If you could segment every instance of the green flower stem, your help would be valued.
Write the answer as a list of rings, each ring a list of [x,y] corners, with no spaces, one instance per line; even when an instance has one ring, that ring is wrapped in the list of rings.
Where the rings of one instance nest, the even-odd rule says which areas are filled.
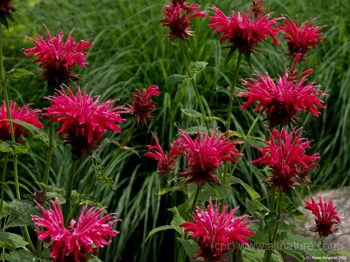
[[[48,184],[49,180],[49,176],[51,163],[53,151],[53,145],[54,129],[54,125],[52,122],[51,125],[49,127],[49,142],[47,156],[46,163],[45,167],[44,180],[43,180],[45,184]]]
[[[199,193],[200,192],[200,188],[198,186],[197,188],[193,202],[192,207],[191,205],[190,213],[195,211],[195,206],[198,199]]]
[[[232,83],[230,90],[229,103],[227,114],[227,118],[226,131],[228,131],[230,130],[231,118],[231,113],[233,104],[233,100],[235,96],[235,90],[238,78],[240,67],[242,59],[242,52],[240,52],[238,58],[238,60],[236,66]]]
[[[7,168],[8,161],[9,155],[9,153],[6,153],[4,161],[2,177],[1,192],[1,199],[0,208],[0,212],[2,212],[3,208],[4,196],[5,184]],[[0,228],[2,228],[2,224],[1,226]],[[1,222],[1,218],[0,220]]]
[[[281,216],[282,197],[283,195],[281,190],[279,193],[275,209],[275,212],[277,220],[275,226],[274,226],[272,234],[271,235],[271,231],[269,231],[269,244],[264,254],[264,262],[270,262],[273,250],[274,245],[276,240],[278,230]]]
[[[76,175],[77,166],[79,161],[80,160],[73,160],[71,168],[69,175],[69,180],[67,194],[67,200],[70,201],[72,193],[74,182]]]
[[[202,102],[200,94],[196,83],[194,79],[194,75],[193,72],[191,72],[186,56],[184,47],[183,42],[184,41],[180,40],[180,44],[181,52],[184,64],[185,64],[186,70],[191,80],[192,85],[198,101],[201,112],[203,116],[206,127],[208,131],[210,130],[210,126],[204,106],[203,102]]]
[[[77,168],[79,160],[73,160],[69,174],[69,178],[67,192],[67,196],[66,200],[65,209],[66,221],[64,222],[68,223],[69,219],[68,220],[68,215],[70,211],[70,206],[72,193],[74,182],[76,175]]]
[[[236,66],[232,83],[230,90],[229,103],[227,113],[226,127],[226,131],[227,133],[230,129],[231,121],[231,115],[233,103],[233,101],[235,94],[235,88],[237,83],[239,72],[240,67],[242,59],[242,52],[240,52],[238,58],[238,60]],[[224,185],[229,182],[228,181],[229,177],[228,176],[228,167],[229,163],[227,162],[225,162],[223,177],[223,183]]]
[[[11,141],[15,143],[15,137],[12,119],[8,94],[6,86],[5,76],[5,72],[3,62],[3,51],[2,44],[3,36],[2,27],[0,23],[0,72],[1,82],[3,89],[4,96],[7,113],[7,117],[8,117],[11,135]],[[21,200],[19,185],[18,172],[18,161],[17,154],[15,150],[13,150],[13,156],[14,162],[13,160],[14,174],[16,192],[16,196],[18,200]],[[25,225],[24,228],[24,232],[30,247],[34,252],[35,248],[31,240],[28,229]]]
[[[254,121],[250,127],[246,136],[247,139],[251,134],[260,118],[260,117],[262,114],[262,112],[260,112],[257,116]],[[241,157],[239,155],[236,159],[236,161],[231,171],[230,177],[232,177],[237,167],[239,161]],[[243,153],[246,147],[247,143],[246,141],[242,146],[239,152],[239,153]]]

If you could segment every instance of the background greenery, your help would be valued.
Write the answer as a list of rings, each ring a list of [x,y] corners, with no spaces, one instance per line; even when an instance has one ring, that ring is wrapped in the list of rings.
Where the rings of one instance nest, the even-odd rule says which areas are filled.
[[[88,69],[78,70],[83,77],[79,85],[104,99],[120,99],[120,104],[129,104],[135,88],[144,88],[156,83],[163,94],[157,98],[156,118],[147,126],[139,126],[128,145],[139,151],[140,155],[147,150],[146,145],[154,143],[149,131],[154,131],[166,149],[176,136],[175,121],[182,129],[198,125],[197,120],[188,118],[181,112],[181,108],[197,108],[195,97],[189,84],[166,86],[166,78],[172,74],[185,72],[178,47],[163,39],[167,32],[159,23],[162,17],[161,9],[165,1],[147,0],[22,0],[15,3],[21,11],[15,15],[16,22],[4,36],[5,68],[25,68],[34,72],[35,76],[28,76],[10,83],[10,97],[21,104],[34,103],[33,107],[43,108],[48,103],[42,98],[46,87],[37,81],[40,77],[37,64],[32,64],[32,57],[25,57],[21,49],[33,46],[30,40],[25,39],[23,35],[34,36],[35,32],[44,35],[44,23],[54,35],[59,27],[67,35],[73,27],[75,40],[84,39],[95,42],[89,50]],[[315,23],[326,26],[322,31],[328,37],[309,53],[307,62],[300,66],[300,71],[310,67],[315,69],[311,79],[321,85],[323,90],[330,95],[326,99],[326,108],[318,119],[308,114],[301,117],[306,137],[313,139],[312,152],[320,152],[320,167],[312,173],[312,190],[349,185],[350,123],[350,76],[349,61],[350,3],[346,0],[265,0],[266,4],[275,16],[288,15],[303,22],[315,16]],[[160,196],[156,193],[167,182],[158,178],[155,161],[124,151],[106,175],[116,183],[113,191],[100,182],[91,194],[112,212],[116,211],[123,222],[118,224],[119,235],[99,255],[105,261],[169,261],[171,252],[176,253],[174,232],[165,232],[154,236],[145,243],[145,238],[152,228],[169,223],[172,215],[167,208],[183,203],[183,195],[176,193]],[[224,117],[227,106],[227,96],[215,90],[230,85],[236,57],[225,68],[223,61],[228,52],[218,43],[218,37],[208,27],[208,18],[194,21],[195,37],[191,39],[192,50],[187,49],[189,61],[207,61],[209,65],[204,73],[200,74],[197,79],[201,94],[212,110],[209,114]],[[283,74],[291,58],[282,55],[286,50],[285,40],[278,48],[269,41],[259,45],[260,52],[252,56],[253,71]],[[34,190],[40,189],[35,182],[43,175],[46,154],[40,142],[30,139],[30,153],[20,156],[20,181]],[[61,146],[55,149],[50,179],[53,184],[63,186],[68,176],[71,155],[68,148]],[[260,192],[267,190],[260,182],[261,178],[256,166],[250,165],[246,159],[253,159],[256,151],[248,147],[247,158],[240,162],[236,175]],[[249,110],[239,111],[242,101],[238,97],[234,102],[234,124],[237,130],[243,133],[256,117]],[[250,1],[203,0],[199,2],[206,11],[214,4],[228,14],[233,9],[246,11]],[[91,160],[88,156],[78,170],[77,187],[80,191],[92,177]],[[107,141],[100,146],[99,153],[104,163],[110,159],[117,147]],[[244,206],[246,193],[238,186],[231,191],[231,204]],[[245,79],[253,74],[244,60],[240,76]],[[121,125],[123,133],[109,138],[119,140],[123,138],[131,121],[126,121]],[[265,127],[261,122],[252,135],[261,136]],[[12,188],[7,188],[9,198],[13,197]],[[213,120],[212,127],[221,126]]]

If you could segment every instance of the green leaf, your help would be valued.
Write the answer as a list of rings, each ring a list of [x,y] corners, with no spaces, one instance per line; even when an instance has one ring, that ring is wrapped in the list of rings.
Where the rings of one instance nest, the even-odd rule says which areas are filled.
[[[20,78],[26,75],[33,75],[33,73],[32,72],[25,69],[19,68],[15,69],[13,69],[7,72],[6,75],[5,81],[7,81],[12,78]]]
[[[166,85],[172,85],[177,84],[184,81],[185,80],[189,79],[189,77],[185,75],[177,74],[172,74],[174,75],[170,75],[166,80]]]
[[[20,251],[16,251],[9,253],[11,254],[6,253],[2,253],[1,256],[1,258],[7,260],[5,261],[14,262],[48,262],[52,260],[44,259],[35,256],[31,253],[30,253],[24,250],[18,250]]]
[[[103,170],[102,162],[98,154],[94,151],[91,156],[92,160],[93,167],[96,175],[96,180],[97,180],[112,188],[114,184],[114,181],[110,178],[104,175],[101,175],[101,171]]]
[[[188,257],[193,257],[197,252],[198,254],[198,248],[199,250],[197,243],[192,239],[186,240],[182,238],[177,238],[179,242],[183,245],[185,251]]]
[[[3,202],[3,206],[1,211],[0,212],[0,219],[5,217],[9,216],[11,212],[11,208],[12,206],[6,202],[4,200]]]
[[[270,210],[263,204],[259,201],[255,200],[249,200],[247,197],[245,202],[247,210],[249,211],[247,212],[251,215],[257,216],[261,218],[265,217]]]
[[[171,192],[177,191],[181,189],[181,187],[177,186],[175,187],[169,187],[160,189],[157,194],[159,195],[163,195],[168,193]]]
[[[338,254],[345,255],[350,257],[350,253],[346,251],[342,250],[333,250],[327,253],[330,254]]]
[[[195,110],[191,109],[181,109],[181,110],[186,116],[194,118],[203,118],[203,117],[202,113],[199,112]]]
[[[227,121],[219,117],[213,116],[207,116],[206,119],[211,120],[216,120],[220,122],[224,125],[226,125],[227,122],[225,122]]]
[[[153,235],[159,232],[167,230],[174,229],[172,225],[163,225],[165,226],[161,226],[154,229],[150,231],[150,232],[145,240],[145,242]]]
[[[102,260],[101,260],[96,256],[94,256],[90,258],[87,262],[102,262]]]
[[[12,250],[14,250],[18,248],[25,248],[25,247],[28,243],[24,240],[22,236],[13,233],[5,232],[0,232],[0,247],[3,247]]]
[[[14,119],[11,120],[11,121],[23,127],[28,130],[33,137],[42,141],[48,146],[49,142],[49,139],[47,134],[41,129],[35,126],[20,120]],[[0,120],[1,121],[10,121],[7,119],[2,119],[4,120]]]
[[[191,62],[189,66],[191,71],[194,73],[198,73],[204,70],[208,64],[206,61],[198,61],[196,62]]]
[[[285,245],[281,245],[280,250],[287,255],[294,258],[299,262],[301,262],[305,261],[305,257],[304,256],[300,251],[294,250],[284,246]]]
[[[187,221],[185,221],[185,220],[180,214],[177,208],[178,207],[173,207],[175,208],[168,209],[173,212],[173,218],[171,222],[172,227],[180,234],[182,235],[183,233],[184,232],[182,227],[180,227],[180,223],[181,224]]]
[[[236,184],[240,184],[243,188],[244,186],[244,188],[250,196],[252,200],[254,200],[260,198],[259,192],[258,194],[252,187],[251,187],[247,184],[245,183],[240,179],[236,177],[232,177],[231,180],[231,185]]]
[[[18,182],[19,187],[20,187],[26,190],[29,194],[34,195],[26,185],[19,183]],[[6,181],[5,184],[15,185],[17,184],[13,181]]]
[[[244,248],[244,249],[242,252],[242,258],[243,262],[261,262],[264,260],[264,256],[265,250],[261,249],[248,248]],[[270,261],[271,262],[283,262],[283,259],[281,255],[276,251],[275,250],[272,254]]]
[[[5,224],[4,227],[5,229],[13,227],[31,226],[35,226],[32,220],[31,215],[41,215],[41,214],[34,201],[22,200],[14,200],[10,203],[11,207],[11,212],[8,220]]]
[[[204,134],[207,130],[207,128],[203,126],[200,126],[196,127],[191,127],[183,130],[184,133],[187,134],[198,134],[198,132],[202,134]],[[215,131],[211,129],[210,128],[210,132],[212,133]]]
[[[37,182],[37,184],[41,186],[45,192],[45,195],[47,198],[55,200],[57,197],[58,199],[60,204],[65,204],[66,202],[66,196],[65,189],[60,187],[58,187],[51,185],[46,184],[42,182]]]
[[[320,248],[316,242],[311,239],[308,238],[300,235],[288,233],[289,234],[284,234],[282,238],[281,239],[282,242],[286,244],[289,249],[294,250],[300,250],[304,251],[307,255],[315,257],[327,257],[327,254]],[[319,260],[322,261],[327,261],[325,260]]]
[[[12,153],[15,151],[18,153],[22,153],[25,154],[28,152],[28,148],[24,145],[17,142],[7,141],[1,141],[0,139],[0,150],[1,152]]]

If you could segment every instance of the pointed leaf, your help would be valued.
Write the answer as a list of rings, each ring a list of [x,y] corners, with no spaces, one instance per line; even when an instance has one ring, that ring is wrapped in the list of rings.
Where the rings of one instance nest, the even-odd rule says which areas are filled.
[[[191,71],[194,73],[198,73],[204,70],[208,64],[206,61],[198,61],[196,62],[191,62],[189,66]]]
[[[32,72],[25,69],[19,68],[15,69],[13,69],[6,73],[6,77],[5,80],[6,78],[5,82],[6,81],[12,78],[20,78],[26,75],[33,75],[33,73]]]
[[[165,226],[161,226],[154,229],[150,231],[150,232],[145,240],[145,242],[153,235],[159,232],[167,230],[174,229],[172,225],[163,225]]]
[[[3,247],[12,250],[14,250],[18,248],[24,248],[28,243],[24,240],[22,236],[13,233],[5,232],[0,232],[0,247]]]
[[[47,145],[49,144],[49,139],[47,134],[41,129],[35,126],[20,120],[14,119],[11,120],[11,121],[23,127],[29,131],[33,137],[38,139],[42,141]],[[1,121],[10,121],[7,119],[2,119],[4,120],[0,120]]]
[[[174,75],[170,75],[166,80],[166,85],[172,85],[177,84],[184,81],[185,80],[189,79],[189,77],[185,75],[177,74],[172,74]]]

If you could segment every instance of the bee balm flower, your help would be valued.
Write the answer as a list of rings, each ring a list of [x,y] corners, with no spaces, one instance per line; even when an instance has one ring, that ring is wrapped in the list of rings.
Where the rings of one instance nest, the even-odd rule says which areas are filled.
[[[73,31],[70,32],[65,43],[62,41],[63,33],[59,30],[56,37],[52,38],[48,29],[46,27],[47,33],[47,39],[43,39],[38,33],[38,42],[31,37],[27,37],[34,43],[35,47],[28,49],[23,49],[26,56],[30,56],[32,55],[37,57],[34,61],[34,63],[38,61],[43,69],[43,74],[42,81],[48,81],[57,87],[65,81],[79,78],[80,76],[72,73],[73,69],[76,65],[86,68],[86,63],[85,56],[88,54],[82,50],[86,50],[93,44],[87,41],[82,40],[76,43],[72,37],[71,38]]]
[[[202,140],[199,131],[197,137],[194,141],[189,134],[184,134],[182,130],[179,131],[182,137],[176,140],[174,146],[177,154],[186,157],[189,161],[187,170],[177,175],[189,177],[183,182],[195,182],[200,189],[206,181],[207,182],[218,185],[219,181],[214,171],[221,165],[223,161],[229,161],[235,163],[233,156],[239,156],[244,155],[237,153],[238,151],[234,146],[243,142],[229,142],[230,136],[225,138],[225,133],[216,138],[217,129],[210,137],[207,130]]]
[[[117,124],[125,120],[119,116],[123,112],[120,111],[121,107],[110,108],[115,101],[109,100],[99,105],[100,96],[93,98],[86,94],[85,90],[83,95],[79,87],[76,95],[75,96],[70,88],[63,85],[61,86],[66,87],[68,93],[67,95],[64,88],[57,92],[55,96],[47,97],[51,102],[51,106],[44,109],[48,112],[43,114],[49,117],[53,117],[50,122],[57,122],[62,123],[61,129],[58,131],[66,141],[67,143],[72,145],[72,152],[75,157],[79,157],[87,153],[91,153],[97,146],[101,140],[102,134],[108,130],[119,132],[121,131]]]
[[[312,72],[312,69],[293,77],[290,70],[287,69],[283,77],[279,77],[276,84],[266,72],[265,76],[258,73],[257,75],[258,79],[248,79],[251,81],[244,80],[242,85],[248,88],[248,90],[238,95],[249,99],[241,106],[241,110],[245,109],[256,101],[259,102],[258,106],[253,111],[266,111],[270,122],[270,126],[282,125],[283,126],[291,122],[295,124],[297,119],[296,113],[300,110],[306,111],[307,108],[312,114],[317,117],[321,114],[315,107],[324,108],[326,107],[322,105],[323,101],[317,97],[327,94],[318,91],[316,86],[313,83],[305,84],[308,77],[308,74]],[[296,78],[303,76],[300,81]],[[292,73],[296,73],[295,69]]]
[[[311,196],[311,203],[306,201],[303,201],[306,205],[305,209],[307,209],[311,211],[316,217],[315,221],[316,225],[316,226],[311,228],[310,230],[314,232],[318,232],[321,237],[326,237],[330,234],[334,233],[338,229],[333,227],[334,224],[340,223],[340,219],[336,212],[332,202],[332,197],[329,202],[323,202],[321,196],[319,196],[319,200],[321,200],[317,203]]]
[[[305,54],[313,47],[317,45],[317,40],[322,40],[326,37],[322,37],[322,33],[318,32],[325,26],[317,26],[315,27],[311,26],[312,20],[308,21],[303,27],[299,27],[298,19],[295,24],[292,19],[288,19],[284,17],[284,23],[282,27],[280,24],[279,28],[281,33],[285,34],[284,38],[288,40],[288,51],[287,55],[295,56],[297,53],[301,53],[304,59]]]
[[[293,130],[289,135],[285,129],[281,129],[281,133],[275,130],[272,131],[269,141],[265,141],[266,146],[262,148],[258,148],[258,150],[263,156],[251,162],[254,163],[259,163],[263,165],[269,166],[272,176],[264,180],[263,182],[272,182],[271,190],[277,187],[282,192],[290,189],[294,190],[294,186],[300,186],[298,180],[301,182],[309,182],[310,180],[306,177],[311,170],[311,168],[319,165],[313,162],[319,158],[318,152],[310,156],[305,154],[305,150],[310,148],[309,141],[301,137],[298,130]]]
[[[18,9],[12,6],[12,0],[1,0],[0,3],[0,23],[4,24],[7,28],[8,26],[8,18],[13,19],[12,17],[12,13],[18,11]]]
[[[250,10],[253,14],[256,19],[257,17],[263,15],[266,11],[268,9],[263,6],[263,0],[256,0],[258,1],[252,0],[250,7]]]
[[[156,137],[154,134],[152,134],[155,141],[155,146],[149,145],[146,146],[152,151],[150,152],[146,152],[143,156],[150,157],[151,157],[158,161],[158,170],[160,174],[163,174],[171,172],[176,168],[176,163],[177,153],[175,147],[172,147],[172,148],[168,154],[165,154]]]
[[[251,17],[251,12],[247,13],[242,13],[240,12],[236,13],[232,10],[232,17],[227,17],[219,8],[213,7],[214,16],[210,17],[210,22],[209,26],[211,29],[218,28],[213,32],[223,34],[220,39],[220,43],[227,39],[231,44],[229,47],[233,49],[233,50],[238,49],[240,52],[245,53],[252,52],[257,50],[256,48],[259,42],[263,40],[266,41],[268,35],[272,37],[274,43],[278,46],[279,42],[276,37],[278,29],[273,27],[277,22],[277,18],[270,19],[270,14],[266,14],[265,16],[259,16],[253,19]]]
[[[172,40],[179,38],[187,42],[187,36],[193,36],[193,31],[191,31],[189,27],[191,24],[190,20],[195,17],[204,17],[206,16],[205,12],[196,12],[201,7],[195,3],[190,6],[189,7],[185,1],[177,1],[176,4],[173,0],[171,5],[165,5],[162,11],[166,17],[159,22],[164,24],[162,25],[169,27],[170,31],[167,37],[168,37]],[[190,13],[195,12],[192,14]]]
[[[28,104],[23,107],[19,107],[15,102],[10,101],[10,108],[11,116],[13,120],[19,120],[26,123],[30,124],[39,128],[43,128],[43,126],[38,119],[39,115],[39,110],[30,110]],[[0,108],[0,120],[4,120],[0,122],[0,140],[11,140],[11,133],[9,121],[3,121],[8,118],[7,110],[6,105],[4,100]],[[16,142],[22,142],[22,135],[29,136],[29,133],[19,124],[13,122],[13,126],[15,138]]]
[[[231,248],[237,248],[234,243],[241,243],[248,246],[248,240],[244,237],[254,235],[255,232],[250,231],[248,225],[255,221],[242,222],[250,216],[246,215],[235,218],[233,217],[237,210],[237,208],[232,210],[226,214],[227,206],[225,205],[220,215],[218,205],[214,205],[214,211],[210,202],[205,211],[198,207],[197,208],[197,212],[192,214],[194,222],[186,222],[181,224],[180,227],[185,227],[184,232],[192,232],[192,237],[197,239],[197,243],[200,248],[199,254],[195,255],[194,258],[200,261],[209,261],[222,262],[227,261],[225,255]]]
[[[92,253],[97,253],[96,247],[99,248],[109,244],[108,238],[116,236],[119,232],[112,228],[114,223],[120,220],[115,219],[115,214],[108,214],[103,217],[104,209],[93,207],[87,210],[87,205],[85,205],[79,217],[77,222],[73,219],[69,222],[69,226],[66,228],[64,224],[64,220],[58,198],[55,204],[52,200],[52,208],[47,211],[38,203],[37,203],[42,213],[43,217],[32,215],[32,219],[37,226],[43,228],[42,231],[37,230],[38,240],[44,240],[50,237],[50,243],[49,248],[51,251],[51,257],[58,262],[68,262],[73,261],[77,262],[86,261],[90,258]]]
[[[136,115],[138,123],[141,121],[146,125],[147,125],[147,120],[153,118],[152,112],[155,108],[156,104],[151,98],[153,95],[158,96],[161,94],[158,90],[158,86],[154,85],[151,85],[147,90],[143,87],[142,94],[140,90],[136,89],[137,94],[134,94],[134,99],[131,104],[126,108],[126,112],[127,112],[133,115]]]

